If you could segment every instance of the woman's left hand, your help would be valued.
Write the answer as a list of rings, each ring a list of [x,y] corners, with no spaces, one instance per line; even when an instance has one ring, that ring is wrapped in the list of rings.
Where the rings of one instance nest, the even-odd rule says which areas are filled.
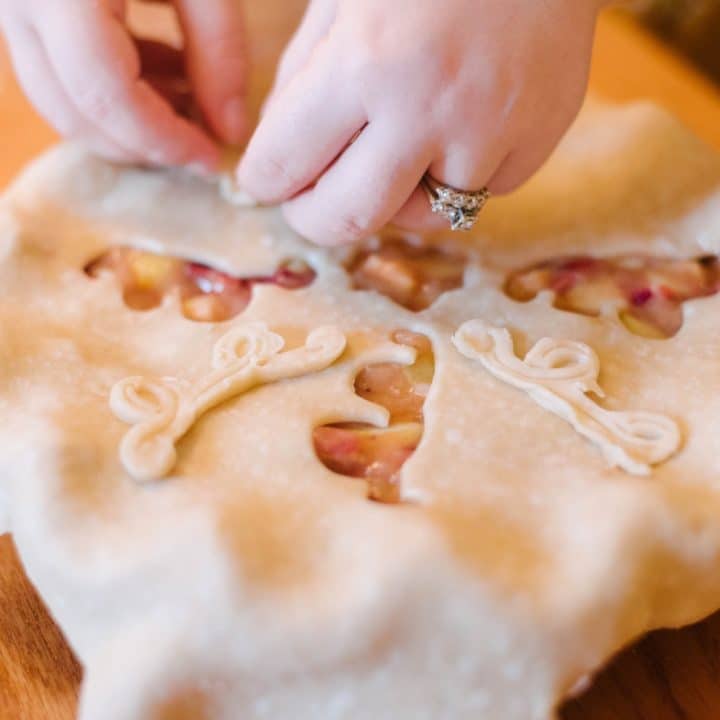
[[[391,220],[408,227],[433,227],[446,222],[430,213],[429,202],[418,186],[426,170],[441,183],[471,191],[487,186],[493,193],[507,193],[528,179],[548,157],[576,115],[585,92],[596,17],[603,0],[312,0],[302,23],[281,61],[274,91],[237,172],[240,185],[262,203],[283,203],[288,222],[300,233],[321,244],[340,244],[360,240]]]

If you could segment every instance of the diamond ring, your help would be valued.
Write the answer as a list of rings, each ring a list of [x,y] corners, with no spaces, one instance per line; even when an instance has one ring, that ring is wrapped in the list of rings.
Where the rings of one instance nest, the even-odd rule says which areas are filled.
[[[476,191],[464,191],[448,186],[443,185],[432,178],[428,173],[421,179],[421,185],[425,191],[430,201],[432,212],[441,215],[450,221],[452,230],[470,230],[474,225],[481,211],[491,196],[490,191],[486,188]]]

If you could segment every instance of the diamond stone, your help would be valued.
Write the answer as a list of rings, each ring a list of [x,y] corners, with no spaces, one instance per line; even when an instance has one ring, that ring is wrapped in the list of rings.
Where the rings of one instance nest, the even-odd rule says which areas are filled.
[[[470,230],[476,222],[478,215],[490,197],[490,193],[485,189],[474,192],[463,192],[450,187],[438,185],[437,183],[430,185],[430,181],[426,181],[426,185],[429,190],[430,203],[432,212],[441,215],[450,221],[452,230]]]

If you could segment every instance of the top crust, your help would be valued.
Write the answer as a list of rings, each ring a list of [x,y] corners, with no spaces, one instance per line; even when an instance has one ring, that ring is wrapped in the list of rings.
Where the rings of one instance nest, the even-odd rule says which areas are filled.
[[[654,627],[689,623],[720,607],[720,494],[716,430],[720,421],[720,296],[685,303],[685,324],[675,337],[659,341],[634,336],[610,313],[591,318],[556,310],[545,293],[528,303],[514,302],[501,291],[508,271],[558,254],[658,253],[682,257],[720,251],[720,160],[664,113],[643,104],[619,109],[591,106],[549,164],[522,192],[489,204],[475,232],[459,238],[438,234],[426,242],[461,244],[471,259],[463,288],[448,292],[426,310],[411,312],[372,292],[352,290],[342,263],[346,251],[313,248],[288,230],[277,211],[231,207],[214,187],[184,175],[115,168],[64,145],[38,160],[5,196],[0,220],[0,530],[12,530],[25,566],[87,670],[80,711],[83,720],[159,717],[163,707],[200,703],[207,718],[489,719],[544,720],[572,686],[636,636]],[[133,482],[121,465],[117,450],[127,426],[110,412],[109,395],[114,383],[133,375],[194,381],[206,373],[213,346],[232,326],[262,322],[294,348],[314,329],[332,324],[344,332],[348,345],[340,360],[324,370],[254,389],[206,414],[181,442],[171,476],[147,487]],[[684,437],[683,451],[642,479],[611,468],[572,428],[456,351],[450,337],[471,318],[509,329],[522,353],[544,336],[587,343],[598,355],[605,407],[653,411],[678,420]],[[354,375],[372,361],[406,362],[407,350],[389,340],[397,328],[421,333],[432,340],[437,370],[425,406],[424,439],[403,470],[405,505],[385,507],[366,501],[363,484],[331,473],[313,455],[312,428],[333,421],[387,422],[386,413],[352,393]],[[193,323],[182,316],[174,299],[140,314],[125,307],[111,277],[89,280],[81,268],[112,244],[132,245],[202,261],[244,277],[271,273],[285,258],[302,257],[318,272],[312,286],[291,292],[272,286],[258,287],[247,310],[226,324]]]

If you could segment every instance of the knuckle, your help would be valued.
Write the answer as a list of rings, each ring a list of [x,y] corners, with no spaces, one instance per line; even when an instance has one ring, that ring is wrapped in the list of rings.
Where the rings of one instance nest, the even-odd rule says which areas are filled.
[[[295,190],[300,190],[301,180],[294,171],[286,158],[282,158],[272,154],[267,154],[253,162],[245,169],[244,174],[248,181],[248,185],[260,195],[259,200],[270,201],[279,199]]]
[[[329,223],[318,221],[317,207],[314,203],[312,207],[298,207],[295,202],[289,201],[282,206],[284,216],[289,225],[298,233],[304,237],[320,245],[327,246],[333,246],[353,243],[366,237],[368,233],[369,223],[354,214],[343,214]]]
[[[286,158],[281,158],[268,153],[258,165],[259,175],[279,185],[292,185],[295,179]]]
[[[343,67],[342,68],[343,73],[352,83],[365,83],[369,79],[373,79],[378,73],[378,69],[377,58],[380,54],[379,50],[368,43],[355,42],[352,46],[352,52],[344,56],[340,56]]]
[[[79,108],[92,120],[96,123],[102,124],[108,121],[121,110],[122,100],[112,93],[102,89],[90,86],[75,94],[75,99]]]
[[[347,244],[361,240],[369,234],[370,224],[367,219],[359,214],[347,212],[341,214],[334,222],[330,228],[329,234],[329,238],[333,243],[342,244]]]

